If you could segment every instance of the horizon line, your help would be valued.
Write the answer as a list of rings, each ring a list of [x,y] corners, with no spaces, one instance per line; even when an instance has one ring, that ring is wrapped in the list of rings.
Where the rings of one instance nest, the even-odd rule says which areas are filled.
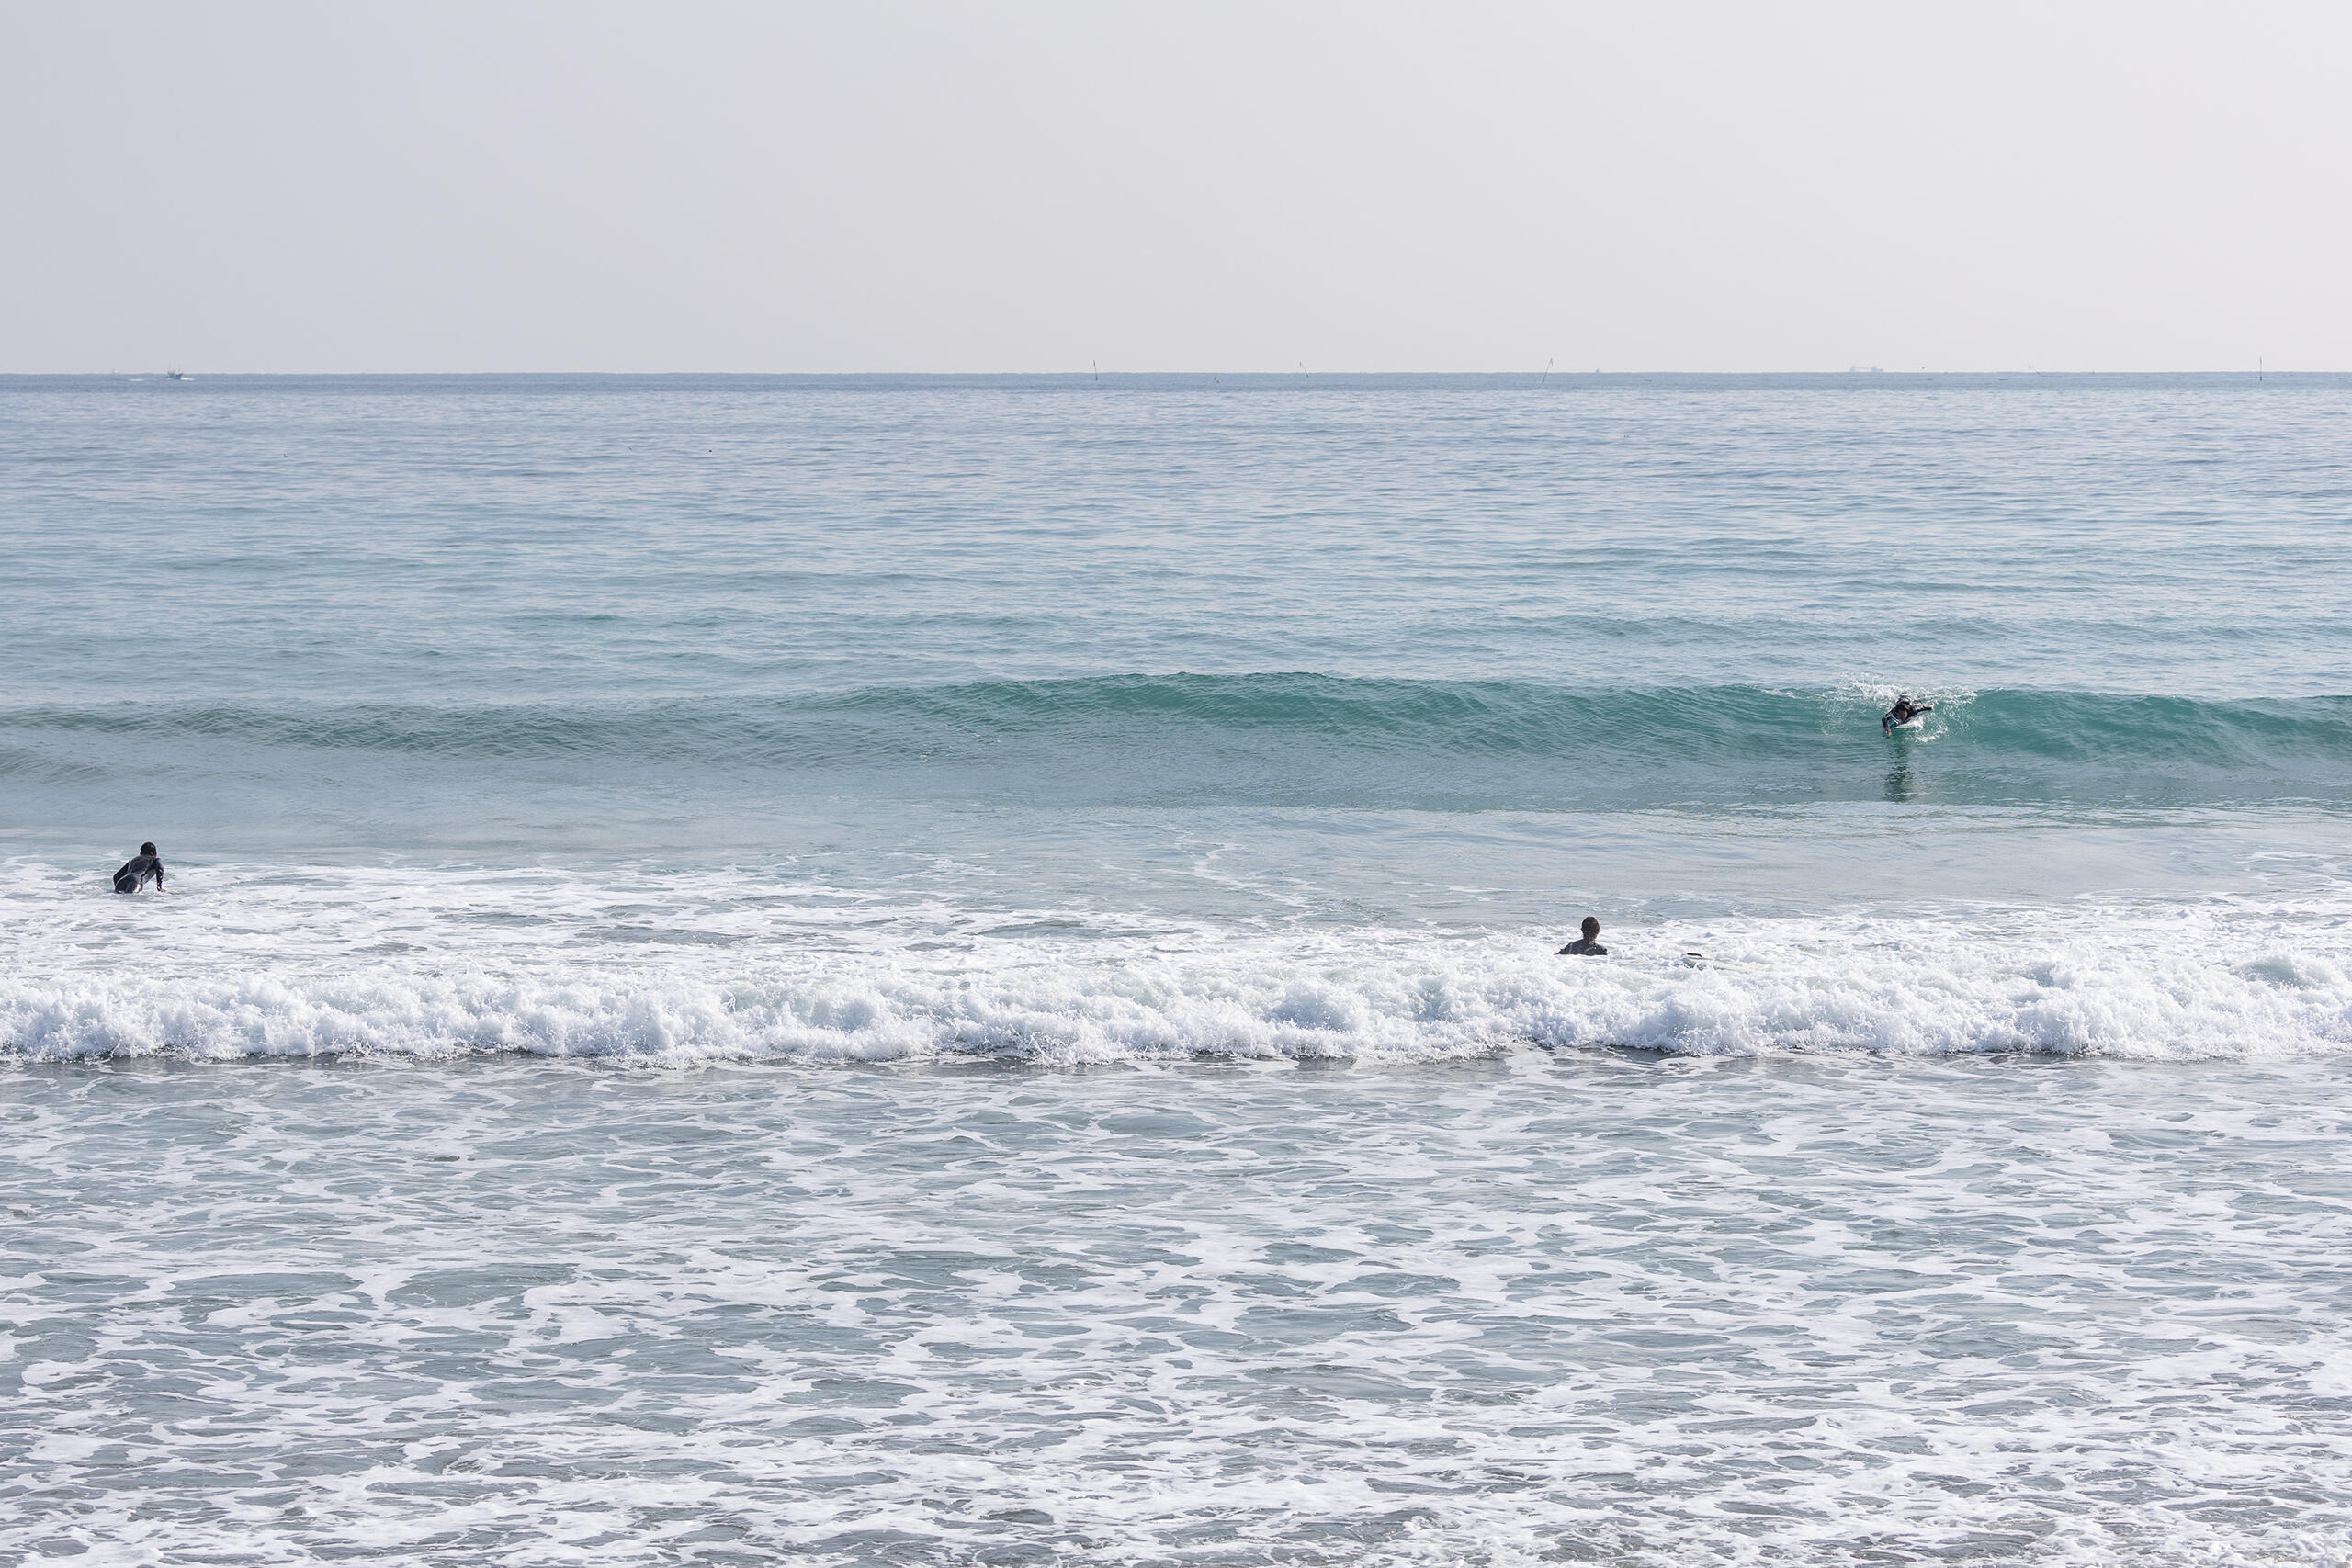
[[[1611,378],[1817,378],[2241,377],[2249,378],[2347,375],[2348,370],[2248,368],[2063,369],[2020,367],[1987,369],[1902,369],[1856,365],[1841,369],[1693,370],[1671,369],[1539,368],[1425,370],[1303,369],[990,370],[826,370],[580,369],[270,370],[192,368],[168,363],[164,367],[96,370],[0,370],[0,380],[228,378],[475,378],[859,379],[1044,379],[1089,382],[1147,378],[1186,378],[1303,382],[1317,379],[1501,378],[1584,380]]]

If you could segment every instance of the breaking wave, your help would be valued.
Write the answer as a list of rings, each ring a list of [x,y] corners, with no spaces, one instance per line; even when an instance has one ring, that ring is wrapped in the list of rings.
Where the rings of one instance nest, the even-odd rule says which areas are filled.
[[[363,768],[393,759],[493,775],[502,768],[556,768],[586,780],[666,777],[769,788],[854,783],[862,789],[995,793],[1045,800],[1244,800],[1347,807],[1521,807],[1809,802],[1890,795],[1963,805],[2072,804],[2095,807],[2283,801],[2352,802],[2352,697],[2215,701],[2062,691],[1943,692],[1924,731],[1889,739],[1875,721],[1895,689],[1861,684],[1802,692],[1734,686],[1646,689],[1574,688],[1527,682],[1379,680],[1273,674],[1133,676],[867,688],[841,694],[755,700],[434,705],[356,703],[272,707],[229,703],[19,706],[0,712],[0,776],[64,784],[94,763],[161,742],[249,773]]]
[[[1218,1058],[1413,1062],[1522,1048],[1644,1050],[1694,1056],[1815,1053],[1933,1056],[1996,1054],[2172,1060],[2304,1055],[2352,1048],[2352,940],[2339,919],[2313,924],[2211,909],[2161,918],[2113,911],[2040,915],[1990,936],[1954,918],[1672,925],[1612,934],[1618,955],[1607,961],[1556,960],[1535,933],[1150,939],[1021,937],[813,955],[718,941],[590,958],[470,956],[456,942],[444,952],[323,965],[221,963],[0,977],[0,1053],[23,1062],[159,1056],[209,1060],[333,1056],[431,1058],[515,1052],[673,1066],[725,1061],[888,1062],[982,1056],[1057,1065]]]

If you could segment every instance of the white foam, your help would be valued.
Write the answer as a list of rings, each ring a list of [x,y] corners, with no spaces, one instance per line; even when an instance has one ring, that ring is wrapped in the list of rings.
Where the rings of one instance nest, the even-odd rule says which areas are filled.
[[[1939,1055],[2002,1052],[2160,1059],[2238,1058],[2333,1052],[2352,1046],[2352,910],[2332,904],[2074,905],[2000,911],[1949,908],[1827,918],[1684,921],[1611,931],[1608,961],[1554,958],[1555,933],[1528,931],[1211,927],[1134,910],[1011,910],[812,886],[793,890],[647,873],[585,874],[399,869],[209,872],[167,897],[118,898],[55,871],[18,864],[9,897],[18,956],[0,983],[0,1050],[25,1059],[169,1055],[203,1059],[518,1052],[673,1063],[775,1058],[870,1061],[967,1054],[1071,1064],[1181,1057],[1424,1059],[1522,1045],[1633,1048],[1711,1056],[1795,1052]]]
[[[2341,1158],[2347,1085],[2335,1061],[2164,1072],[1832,1059],[1664,1062],[1523,1054],[1429,1071],[830,1072],[787,1066],[653,1076],[503,1055],[449,1070],[6,1073],[10,1158],[0,1164],[0,1311],[16,1335],[0,1367],[0,1557],[307,1564],[339,1552],[469,1567],[550,1561],[646,1568],[689,1561],[1340,1564],[2029,1562],[2052,1568],[2346,1562],[2352,1512]]]

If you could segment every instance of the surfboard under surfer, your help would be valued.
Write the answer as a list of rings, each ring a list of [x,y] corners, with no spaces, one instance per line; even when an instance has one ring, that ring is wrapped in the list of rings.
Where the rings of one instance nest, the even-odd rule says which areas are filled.
[[[1894,728],[1934,710],[1933,703],[1916,705],[1905,695],[1898,695],[1896,702],[1882,717],[1883,731],[1891,734]]]
[[[114,890],[120,894],[133,894],[141,889],[147,881],[153,879],[159,892],[165,891],[164,869],[154,843],[150,841],[141,844],[138,854],[122,865],[113,876]]]

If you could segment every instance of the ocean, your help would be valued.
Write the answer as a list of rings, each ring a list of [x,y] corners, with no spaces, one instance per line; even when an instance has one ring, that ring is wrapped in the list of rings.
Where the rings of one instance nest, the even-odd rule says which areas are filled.
[[[1537,377],[0,377],[0,1560],[859,1564],[2352,1564],[2352,376]],[[107,879],[147,839],[169,891],[118,897]],[[1936,705],[1917,732],[1880,728],[1899,693]],[[1590,913],[1610,956],[1554,956]]]

